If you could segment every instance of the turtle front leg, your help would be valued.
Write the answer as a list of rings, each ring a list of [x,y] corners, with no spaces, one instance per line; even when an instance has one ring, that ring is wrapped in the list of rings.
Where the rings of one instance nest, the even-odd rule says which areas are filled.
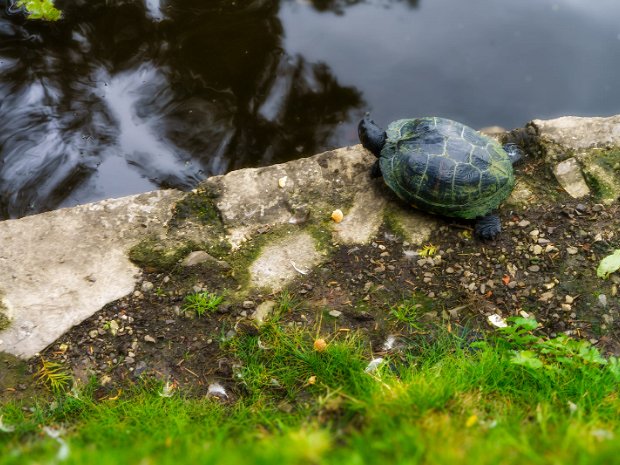
[[[494,239],[501,231],[501,224],[499,216],[495,214],[490,214],[477,220],[474,227],[474,231],[476,236],[484,240],[490,240]]]
[[[373,179],[377,178],[382,177],[382,174],[380,165],[380,161],[378,158],[373,165],[371,169],[370,177]]]
[[[513,143],[506,143],[503,147],[507,154],[510,160],[513,165],[523,159],[525,155],[523,151],[517,144]]]

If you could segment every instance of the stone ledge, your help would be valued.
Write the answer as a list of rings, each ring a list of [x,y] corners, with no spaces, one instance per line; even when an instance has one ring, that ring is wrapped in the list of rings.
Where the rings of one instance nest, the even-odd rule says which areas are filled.
[[[106,304],[133,292],[141,271],[127,257],[129,249],[147,237],[156,241],[197,241],[213,230],[197,221],[188,230],[172,230],[169,224],[177,204],[189,196],[183,192],[166,190],[99,202],[0,223],[0,240],[4,248],[0,253],[0,312],[10,319],[8,328],[0,329],[0,350],[25,358],[39,352],[70,328],[93,314]],[[370,180],[369,169],[375,158],[358,145],[328,152],[308,158],[269,167],[240,170],[208,179],[199,189],[210,191],[220,229],[235,250],[269,228],[290,227],[292,222],[296,231],[286,244],[267,242],[249,266],[250,285],[282,288],[301,271],[309,271],[323,260],[315,242],[311,247],[294,242],[304,237],[314,239],[307,228],[320,226],[322,234],[330,236],[332,244],[361,244],[374,240],[382,225],[388,224],[414,246],[429,240],[440,222],[432,217],[404,208],[379,180]],[[608,201],[614,201],[620,180],[613,163],[620,150],[620,116],[606,118],[584,118],[568,117],[531,123],[538,129],[541,145],[547,149],[549,173],[569,153],[576,157],[578,171],[582,171],[602,189]],[[510,200],[514,205],[531,203],[534,196],[559,188],[541,170],[530,174]],[[328,219],[336,207],[346,214],[339,225]],[[285,264],[279,272],[273,261],[278,254],[284,257]],[[308,251],[307,258],[296,263],[294,255],[302,249]],[[602,169],[609,177],[599,180],[596,176]],[[600,149],[607,158],[602,161]]]

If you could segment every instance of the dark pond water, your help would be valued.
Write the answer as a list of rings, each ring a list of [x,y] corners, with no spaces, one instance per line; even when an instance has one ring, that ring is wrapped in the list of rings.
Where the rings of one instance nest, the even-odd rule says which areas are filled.
[[[187,189],[206,177],[242,167],[274,163],[357,142],[355,124],[367,109],[381,125],[400,117],[434,115],[454,118],[474,127],[500,125],[509,128],[520,126],[532,118],[547,118],[566,114],[605,115],[620,113],[620,0],[365,0],[235,0],[80,0],[57,2],[66,17],[56,25],[27,22],[4,1],[0,2],[0,218],[16,217],[50,209],[169,186]]]

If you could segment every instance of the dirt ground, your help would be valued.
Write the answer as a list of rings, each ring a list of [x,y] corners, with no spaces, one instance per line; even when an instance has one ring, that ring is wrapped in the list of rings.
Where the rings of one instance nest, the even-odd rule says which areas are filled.
[[[239,392],[234,376],[237,362],[221,343],[239,333],[257,331],[251,316],[261,302],[291,300],[295,304],[281,316],[282,324],[299,326],[326,333],[342,330],[360,330],[367,333],[375,351],[380,352],[388,335],[405,336],[413,330],[390,313],[390,309],[407,299],[417,302],[420,321],[447,326],[492,329],[486,318],[493,313],[505,317],[525,312],[535,317],[549,335],[564,333],[589,340],[606,353],[620,354],[620,308],[618,272],[605,281],[595,275],[599,260],[620,247],[620,208],[617,202],[608,207],[591,200],[574,200],[558,189],[546,201],[536,202],[516,211],[504,208],[500,211],[504,230],[495,241],[482,242],[472,237],[471,225],[443,220],[426,247],[411,246],[385,225],[375,241],[365,246],[334,246],[328,260],[320,267],[300,277],[284,292],[269,295],[253,292],[239,297],[238,282],[229,268],[208,266],[178,267],[163,272],[147,268],[134,294],[110,304],[67,333],[40,355],[46,359],[62,362],[81,381],[94,374],[102,385],[100,397],[110,396],[143,374],[150,374],[169,381],[196,395],[205,395],[208,385],[216,381],[226,387],[232,398]],[[30,397],[33,393],[33,375],[40,363],[39,356],[26,363],[4,356],[0,363],[5,374],[0,382],[0,397]],[[202,290],[225,295],[225,300],[215,313],[199,317],[183,311],[184,296]],[[523,175],[536,168],[526,166]]]
[[[232,400],[239,391],[234,375],[238,363],[221,343],[240,333],[257,331],[252,315],[260,304],[270,302],[287,310],[280,316],[282,324],[303,327],[323,334],[357,329],[366,332],[375,352],[382,352],[387,336],[405,337],[419,330],[420,325],[408,325],[389,311],[404,301],[414,302],[416,310],[415,320],[425,325],[492,330],[486,318],[494,313],[505,317],[526,313],[535,317],[549,336],[563,333],[589,340],[606,353],[620,355],[620,323],[619,272],[604,280],[595,275],[600,260],[620,247],[620,208],[617,202],[605,206],[591,199],[576,201],[559,188],[545,186],[530,205],[513,210],[504,206],[500,212],[504,230],[495,241],[482,242],[472,237],[472,225],[443,220],[425,247],[411,246],[385,224],[373,243],[363,246],[331,245],[327,261],[310,273],[300,275],[285,291],[275,294],[246,293],[230,266],[209,264],[186,267],[177,265],[164,272],[147,267],[133,294],[110,304],[68,332],[38,356],[25,363],[0,353],[0,398],[29,397],[37,390],[33,376],[43,359],[61,362],[82,382],[94,374],[102,385],[100,396],[109,396],[143,375],[154,375],[199,396],[206,393],[209,385],[216,381],[226,388]],[[226,297],[216,312],[200,317],[183,310],[186,295],[201,291],[213,292]],[[542,168],[535,160],[518,169],[517,177],[527,177]]]

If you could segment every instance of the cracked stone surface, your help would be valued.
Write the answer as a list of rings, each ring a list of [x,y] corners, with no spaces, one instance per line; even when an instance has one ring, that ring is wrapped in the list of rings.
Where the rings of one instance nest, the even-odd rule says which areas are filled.
[[[35,355],[71,327],[94,313],[106,304],[133,291],[139,270],[127,259],[127,250],[146,234],[159,232],[170,215],[171,205],[183,194],[177,191],[169,190],[104,201],[8,221],[0,222],[0,240],[3,246],[0,252],[0,292],[10,324],[0,335],[0,350],[25,358]]]
[[[574,198],[580,198],[590,194],[590,190],[586,183],[581,171],[579,164],[575,158],[570,158],[558,164],[554,169],[554,173],[561,186]]]
[[[273,243],[264,248],[259,256],[250,267],[251,281],[253,286],[260,288],[268,288],[274,291],[279,291],[287,284],[291,282],[298,276],[306,274],[322,261],[323,257],[315,245],[315,241],[309,233],[301,232]]]
[[[314,218],[327,218],[335,208],[343,208],[357,192],[369,191],[376,182],[370,179],[369,170],[375,158],[359,145],[326,152],[310,157],[268,167],[244,169],[208,179],[204,185],[209,189],[218,193],[216,204],[224,223],[229,228],[232,247],[237,247],[262,226],[284,224],[291,222],[299,210],[306,209]],[[278,180],[286,176],[287,180],[284,187],[280,187]]]
[[[384,210],[387,202],[385,196],[382,196],[373,189],[370,188],[366,191],[358,192],[355,197],[352,208],[348,211],[341,223],[334,227],[335,235],[338,241],[347,244],[352,244],[356,243],[361,244],[368,243],[377,233],[383,221]]]
[[[585,117],[567,116],[549,120],[534,120],[533,124],[537,127],[544,142],[557,144],[571,150],[582,151],[586,149],[597,148],[609,146],[620,146],[620,115],[608,117]]]

